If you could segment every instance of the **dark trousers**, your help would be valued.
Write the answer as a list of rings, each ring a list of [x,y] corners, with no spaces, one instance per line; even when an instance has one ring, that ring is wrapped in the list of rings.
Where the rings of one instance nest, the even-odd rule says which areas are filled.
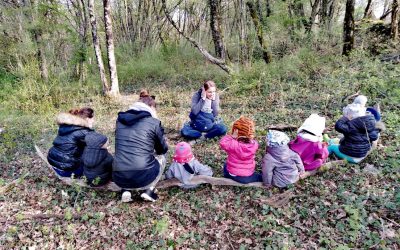
[[[244,184],[252,183],[253,182],[262,182],[262,175],[256,172],[255,172],[250,176],[234,176],[230,175],[227,169],[226,163],[225,162],[223,172],[224,170],[224,177],[227,178],[231,179],[237,182]]]

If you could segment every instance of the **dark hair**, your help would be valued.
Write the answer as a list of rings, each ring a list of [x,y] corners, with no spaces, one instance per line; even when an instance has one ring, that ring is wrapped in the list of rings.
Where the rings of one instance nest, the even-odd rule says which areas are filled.
[[[210,88],[212,87],[216,87],[215,81],[214,83],[212,80],[206,80],[203,85],[203,86],[206,91]]]
[[[139,101],[146,104],[147,105],[151,107],[156,107],[155,96],[150,96],[148,91],[146,89],[142,89],[140,92],[139,97]]]
[[[85,108],[77,109],[73,109],[69,110],[69,113],[73,115],[78,116],[82,118],[93,118],[94,116],[94,110],[92,108],[84,107]]]

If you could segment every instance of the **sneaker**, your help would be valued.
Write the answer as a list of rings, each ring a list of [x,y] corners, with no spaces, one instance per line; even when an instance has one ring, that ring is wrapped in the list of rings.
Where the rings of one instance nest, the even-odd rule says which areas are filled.
[[[158,195],[152,190],[151,189],[147,189],[144,193],[141,194],[141,198],[143,198],[145,200],[149,201],[154,202],[158,199]]]
[[[126,203],[130,202],[132,201],[131,192],[129,191],[125,191],[122,193],[121,202]]]

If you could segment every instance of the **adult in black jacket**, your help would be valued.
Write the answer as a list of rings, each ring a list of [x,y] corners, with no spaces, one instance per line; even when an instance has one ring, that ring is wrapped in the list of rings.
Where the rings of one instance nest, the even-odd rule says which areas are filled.
[[[154,97],[150,97],[146,91],[142,92],[139,101],[133,104],[128,111],[119,113],[116,124],[115,143],[115,155],[113,167],[113,181],[119,186],[124,189],[142,189],[146,190],[141,196],[145,199],[152,201],[156,200],[157,196],[153,191],[155,186],[162,174],[165,164],[165,160],[157,160],[155,154],[163,155],[167,152],[168,147],[164,138],[164,131],[160,121],[157,117],[155,110],[155,104]],[[131,193],[125,190],[122,195],[122,201],[127,202],[131,200]]]
[[[90,108],[84,108],[77,110],[79,109],[70,110],[69,113],[60,113],[57,117],[57,123],[59,126],[58,134],[53,143],[53,147],[49,151],[47,159],[59,176],[69,177],[73,174],[77,177],[82,176],[83,172],[83,168],[81,162],[81,156],[86,145],[85,142],[85,136],[93,130],[91,129],[94,121],[94,111]]]
[[[85,175],[90,186],[100,186],[105,184],[111,179],[113,156],[108,152],[107,148],[108,144],[108,140],[106,136],[99,133],[93,132],[89,132],[85,138],[86,146],[83,152],[82,159],[84,175]]]
[[[329,153],[334,152],[339,157],[347,160],[352,163],[358,163],[367,155],[372,146],[373,142],[377,140],[379,132],[376,126],[376,121],[373,115],[367,114],[366,113],[364,108],[356,104],[350,104],[345,109],[345,115],[338,120],[335,125],[336,131],[343,134],[344,137],[340,140],[339,145],[330,145],[328,148]]]

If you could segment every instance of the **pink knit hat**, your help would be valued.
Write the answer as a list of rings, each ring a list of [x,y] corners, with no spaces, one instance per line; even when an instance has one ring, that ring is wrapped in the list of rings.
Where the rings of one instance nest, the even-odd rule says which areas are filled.
[[[191,150],[191,146],[188,143],[184,142],[180,142],[176,145],[175,149],[175,153],[173,157],[173,159],[175,162],[182,163],[188,163],[191,159],[192,161],[193,155]]]

